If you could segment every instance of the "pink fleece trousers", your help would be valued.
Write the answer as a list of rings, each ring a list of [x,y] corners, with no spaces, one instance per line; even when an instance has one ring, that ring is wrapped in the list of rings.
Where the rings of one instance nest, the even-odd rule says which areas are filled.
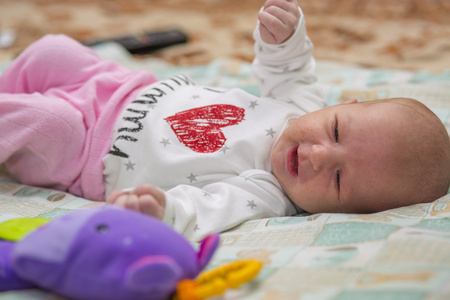
[[[24,184],[54,188],[93,200],[104,200],[103,165],[102,159],[110,150],[112,133],[115,123],[125,106],[133,100],[139,90],[157,80],[150,71],[131,71],[115,62],[102,60],[94,51],[65,36],[59,35],[49,35],[32,44],[14,61],[8,67],[0,78],[0,163],[5,162],[9,171]]]

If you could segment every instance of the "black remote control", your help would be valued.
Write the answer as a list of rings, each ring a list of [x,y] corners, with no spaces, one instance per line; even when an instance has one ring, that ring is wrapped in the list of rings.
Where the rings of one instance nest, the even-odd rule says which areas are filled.
[[[188,38],[186,34],[179,30],[169,30],[167,31],[159,31],[145,32],[141,34],[132,35],[109,39],[88,41],[83,45],[89,46],[93,46],[101,43],[108,42],[116,42],[124,46],[130,53],[135,54],[147,54],[166,47],[177,44],[186,43]]]

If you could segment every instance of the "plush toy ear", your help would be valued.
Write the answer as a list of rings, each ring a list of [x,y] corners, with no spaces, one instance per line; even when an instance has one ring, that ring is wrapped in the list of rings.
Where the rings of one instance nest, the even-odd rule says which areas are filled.
[[[147,292],[162,293],[170,293],[175,290],[177,282],[182,278],[182,270],[178,265],[171,257],[162,255],[156,255],[152,256],[148,256],[141,258],[128,267],[126,274],[125,283],[130,290],[143,293]]]
[[[201,270],[206,266],[212,257],[218,246],[220,241],[219,234],[211,234],[204,239],[201,244],[200,247],[198,254],[198,258],[200,269]]]

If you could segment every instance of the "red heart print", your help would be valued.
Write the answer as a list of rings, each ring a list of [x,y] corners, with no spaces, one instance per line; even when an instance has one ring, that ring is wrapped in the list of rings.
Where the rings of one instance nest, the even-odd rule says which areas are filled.
[[[180,142],[194,151],[201,153],[212,153],[217,151],[222,148],[226,140],[225,136],[221,128],[237,124],[242,121],[245,115],[245,109],[231,105],[221,105],[213,105],[196,108],[180,112],[172,116],[165,118],[178,138]]]

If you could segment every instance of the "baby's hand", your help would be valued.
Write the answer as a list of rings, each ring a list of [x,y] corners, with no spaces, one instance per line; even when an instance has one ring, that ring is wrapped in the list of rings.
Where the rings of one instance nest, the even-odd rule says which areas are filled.
[[[264,8],[257,17],[260,22],[260,34],[263,41],[269,44],[279,44],[285,41],[291,37],[297,28],[300,17],[297,0],[267,0],[264,5]]]
[[[129,192],[120,191],[116,191],[110,194],[106,201],[108,203],[117,205],[143,213],[157,218],[161,220],[163,219],[165,208],[165,196],[164,191],[151,185],[144,184],[137,187]]]

